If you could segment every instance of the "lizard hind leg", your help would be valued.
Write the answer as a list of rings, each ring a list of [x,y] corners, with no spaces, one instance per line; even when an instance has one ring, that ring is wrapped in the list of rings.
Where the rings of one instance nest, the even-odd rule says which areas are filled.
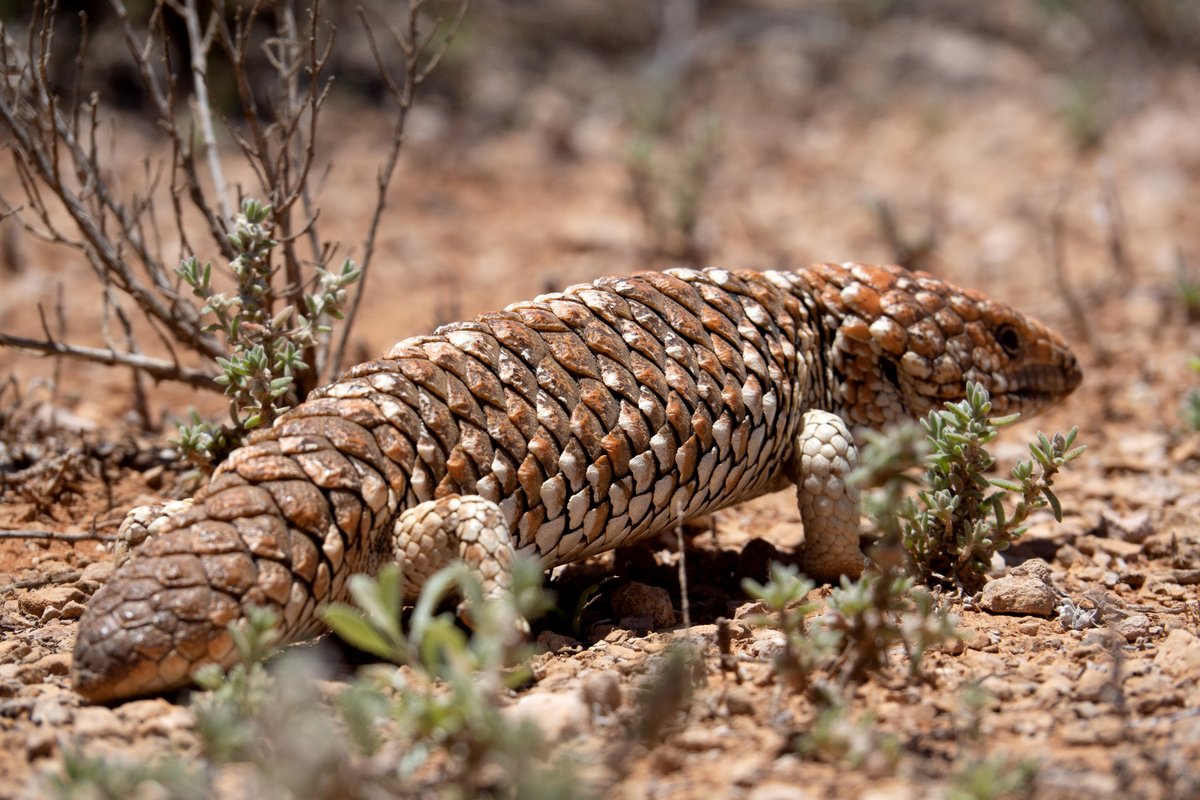
[[[439,570],[460,559],[481,582],[484,599],[499,598],[511,588],[515,550],[505,517],[496,503],[475,495],[447,495],[418,505],[403,512],[393,525],[393,556],[401,568],[407,599],[414,600],[426,582]],[[469,609],[460,604],[458,615],[470,624]]]
[[[794,446],[793,479],[797,487],[797,501],[805,534],[804,571],[812,578],[824,581],[836,581],[840,575],[858,577],[866,564],[858,542],[861,505],[859,489],[848,481],[848,476],[857,467],[857,453],[852,435],[841,417],[826,411],[813,410],[804,414],[801,429]]]

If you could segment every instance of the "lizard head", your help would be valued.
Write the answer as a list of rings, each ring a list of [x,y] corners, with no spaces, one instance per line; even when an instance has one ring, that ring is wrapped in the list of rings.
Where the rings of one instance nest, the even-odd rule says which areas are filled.
[[[836,407],[852,425],[877,428],[922,416],[947,402],[964,399],[966,383],[976,381],[990,393],[994,414],[1033,414],[1063,399],[1077,387],[1083,377],[1077,361],[1063,339],[1048,327],[976,291],[961,288],[921,272],[910,272],[897,266],[879,267],[851,264],[818,266],[812,270],[813,296],[821,308],[827,350],[825,356]]]

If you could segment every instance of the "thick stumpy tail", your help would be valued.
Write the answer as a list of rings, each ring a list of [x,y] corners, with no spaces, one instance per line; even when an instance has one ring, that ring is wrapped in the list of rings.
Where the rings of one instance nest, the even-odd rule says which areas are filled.
[[[148,555],[140,553],[96,593],[81,621],[74,654],[73,678],[76,689],[91,701],[104,701],[165,691],[185,684],[194,669],[207,662],[227,665],[234,651],[226,626],[241,614],[239,603],[210,579],[205,566],[218,567],[216,559],[239,563],[224,576],[232,578],[232,572],[245,572],[246,563],[234,553],[215,556],[179,555]],[[174,531],[147,545],[156,550],[192,538],[189,531]]]
[[[185,685],[198,667],[213,662],[227,667],[237,658],[227,627],[255,605],[275,610],[284,642],[301,640],[323,629],[317,610],[322,603],[341,598],[348,574],[368,567],[375,541],[375,528],[390,516],[394,488],[380,474],[394,470],[365,428],[345,419],[325,415],[305,417],[303,405],[259,442],[235,451],[191,507],[160,521],[161,532],[136,549],[132,556],[94,596],[80,622],[73,665],[75,689],[92,701],[104,701],[162,692]]]
[[[80,694],[97,701],[165,691],[186,684],[197,667],[211,662],[227,666],[237,658],[226,626],[243,616],[251,605],[274,609],[286,640],[296,640],[316,625],[316,604],[332,594],[331,565],[311,535],[286,523],[266,488],[245,485],[212,494],[166,523],[177,527],[146,542],[92,599],[80,623],[74,658],[74,682]],[[291,496],[304,492],[302,484],[288,488]],[[315,486],[306,485],[320,498]]]

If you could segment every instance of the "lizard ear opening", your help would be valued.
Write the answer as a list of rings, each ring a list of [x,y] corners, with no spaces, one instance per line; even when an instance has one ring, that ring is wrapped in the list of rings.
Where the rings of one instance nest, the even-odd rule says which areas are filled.
[[[882,377],[899,393],[903,394],[900,384],[897,364],[892,359],[884,357],[880,359],[880,369]]]

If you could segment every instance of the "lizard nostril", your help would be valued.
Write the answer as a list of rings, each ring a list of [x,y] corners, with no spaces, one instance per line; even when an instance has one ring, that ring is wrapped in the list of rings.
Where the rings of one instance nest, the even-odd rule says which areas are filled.
[[[1066,378],[1066,391],[1069,393],[1078,387],[1082,381],[1082,371],[1075,356],[1069,355],[1068,360],[1065,366]]]

